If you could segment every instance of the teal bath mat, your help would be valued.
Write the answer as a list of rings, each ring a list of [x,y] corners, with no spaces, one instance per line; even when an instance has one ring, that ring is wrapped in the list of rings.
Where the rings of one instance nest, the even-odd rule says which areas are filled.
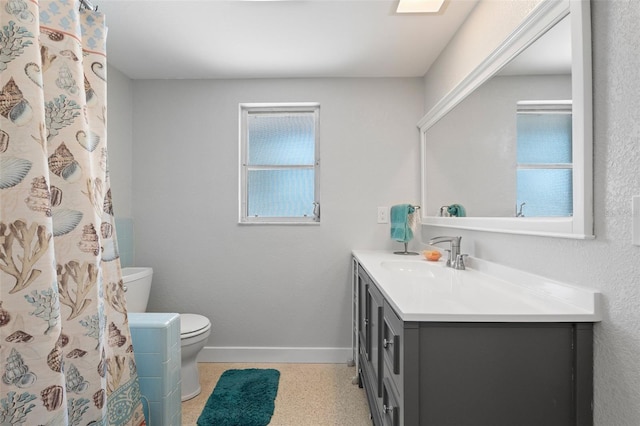
[[[278,370],[272,369],[242,369],[238,370],[232,369],[224,372],[217,383],[215,388],[208,400],[197,422],[197,426],[265,426],[269,424],[275,408],[274,401],[277,394],[280,374]]]

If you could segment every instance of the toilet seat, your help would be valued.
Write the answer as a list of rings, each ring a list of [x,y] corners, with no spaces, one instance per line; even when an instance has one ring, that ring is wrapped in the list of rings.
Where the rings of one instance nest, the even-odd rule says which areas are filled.
[[[204,316],[196,314],[180,314],[180,325],[181,339],[185,339],[205,333],[207,331],[211,328],[211,324],[208,318]]]

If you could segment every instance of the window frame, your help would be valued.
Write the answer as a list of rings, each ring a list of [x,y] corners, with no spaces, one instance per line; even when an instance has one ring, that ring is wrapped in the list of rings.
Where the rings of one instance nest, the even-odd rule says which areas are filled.
[[[316,102],[299,102],[297,103],[239,103],[239,110],[239,219],[239,224],[268,224],[291,225],[303,225],[307,224],[316,225],[320,224],[320,147],[319,126],[320,104]],[[247,160],[248,149],[247,132],[248,115],[257,113],[314,113],[314,162],[313,166],[314,174],[314,214],[310,216],[295,216],[263,217],[249,216],[247,211],[248,189],[248,173],[251,169]],[[278,168],[289,169],[309,168],[309,166],[293,165],[277,165]]]

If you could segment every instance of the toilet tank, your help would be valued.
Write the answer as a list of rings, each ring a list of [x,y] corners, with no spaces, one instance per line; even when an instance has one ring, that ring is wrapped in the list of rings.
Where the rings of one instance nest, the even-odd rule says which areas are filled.
[[[151,287],[153,271],[152,267],[127,267],[122,269],[123,282],[125,290],[125,296],[127,303],[127,312],[145,312],[146,310]]]

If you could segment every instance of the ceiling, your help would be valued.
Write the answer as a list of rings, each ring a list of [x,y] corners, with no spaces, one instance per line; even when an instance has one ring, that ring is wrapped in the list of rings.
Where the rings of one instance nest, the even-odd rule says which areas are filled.
[[[396,14],[397,0],[295,0],[273,1],[213,0],[96,0],[99,10],[105,14],[108,28],[107,46],[109,63],[133,79],[286,78],[319,77],[422,77],[473,8],[478,0],[447,0],[438,14]]]

